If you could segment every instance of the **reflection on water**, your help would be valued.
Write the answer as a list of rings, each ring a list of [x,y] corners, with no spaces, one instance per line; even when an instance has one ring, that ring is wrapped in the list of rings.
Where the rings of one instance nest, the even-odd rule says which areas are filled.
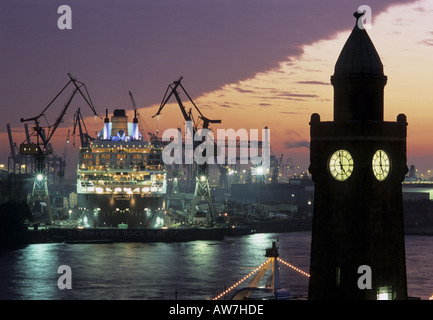
[[[104,244],[37,244],[13,251],[4,251],[0,256],[0,299],[175,299],[176,291],[178,299],[211,299],[240,279],[266,260],[265,251],[278,237],[280,248],[280,258],[305,271],[309,271],[310,232],[299,233],[261,234],[239,237],[228,237],[223,241],[202,241],[179,243],[126,243]],[[409,295],[427,299],[433,292],[433,237],[407,236],[406,241]],[[294,295],[306,295],[308,286],[308,278],[284,266],[281,266],[281,283]],[[72,270],[72,290],[60,290],[57,286],[57,280],[61,275],[56,272],[59,265],[69,265]]]

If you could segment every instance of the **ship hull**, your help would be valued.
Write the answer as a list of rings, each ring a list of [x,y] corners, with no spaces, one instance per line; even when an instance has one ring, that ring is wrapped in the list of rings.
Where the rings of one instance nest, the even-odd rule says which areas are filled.
[[[70,228],[51,228],[49,231],[49,237],[52,242],[64,242],[73,244],[96,243],[138,242],[180,242],[204,240],[224,240],[224,234],[223,229],[214,228],[210,229],[189,228],[185,229],[160,229],[138,228],[129,229],[109,228],[86,228],[82,229]]]
[[[162,211],[163,205],[163,197],[151,196],[146,197],[139,195],[89,194],[78,194],[78,214],[84,227],[117,227],[121,226],[129,228],[156,228],[161,226],[163,221],[163,215]]]

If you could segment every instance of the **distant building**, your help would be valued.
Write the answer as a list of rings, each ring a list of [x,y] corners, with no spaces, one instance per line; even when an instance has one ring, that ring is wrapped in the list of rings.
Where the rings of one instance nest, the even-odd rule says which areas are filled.
[[[78,200],[77,193],[75,192],[71,192],[69,195],[69,207],[72,208],[77,208],[78,204]]]
[[[310,179],[305,178],[303,179],[292,179],[287,183],[282,184],[276,183],[265,184],[263,183],[241,184],[231,184],[231,201],[243,204],[253,205],[256,207],[260,207],[262,211],[277,211],[306,212],[305,209],[310,209],[312,214],[312,209],[314,193],[314,182]]]

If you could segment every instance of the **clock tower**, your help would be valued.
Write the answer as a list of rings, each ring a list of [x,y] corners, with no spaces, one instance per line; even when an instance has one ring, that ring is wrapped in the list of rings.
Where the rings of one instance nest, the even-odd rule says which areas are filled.
[[[383,72],[383,66],[378,54],[365,29],[359,26],[362,13],[355,12],[356,23],[337,60],[331,82],[334,89],[334,121],[322,121],[317,113],[311,116],[310,129],[311,141],[309,170],[315,183],[314,208],[311,251],[309,299],[357,299],[362,300],[391,299],[407,299],[406,273],[402,197],[402,182],[407,172],[406,157],[406,140],[407,124],[405,115],[399,114],[395,122],[384,121],[383,94],[387,79]]]

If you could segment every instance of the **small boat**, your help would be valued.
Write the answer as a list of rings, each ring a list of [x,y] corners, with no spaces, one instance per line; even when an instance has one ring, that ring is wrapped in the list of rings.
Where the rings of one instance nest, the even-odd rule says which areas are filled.
[[[301,297],[292,297],[288,289],[282,288],[280,280],[279,263],[288,267],[298,272],[304,276],[309,277],[310,275],[302,270],[279,258],[278,246],[276,242],[272,242],[272,247],[266,249],[266,254],[267,260],[260,265],[243,278],[221,293],[212,299],[214,300],[225,299],[230,292],[235,292],[232,295],[231,300],[296,300],[304,299]],[[264,286],[259,286],[262,279],[269,269],[272,272],[271,281]],[[252,278],[247,286],[239,289],[235,290],[242,283],[252,276]]]
[[[266,253],[265,256],[269,258],[263,263],[255,276],[250,282],[247,287],[242,288],[235,292],[233,296],[232,295],[232,300],[241,300],[250,299],[250,295],[254,292],[255,293],[260,293],[273,294],[273,298],[276,300],[288,300],[291,298],[290,293],[287,289],[281,287],[279,271],[278,259],[277,259],[279,255],[277,243],[272,241],[272,247],[266,249]],[[267,271],[267,270],[271,270],[272,274],[272,279],[270,284],[264,287],[260,287],[258,286],[263,277]]]

